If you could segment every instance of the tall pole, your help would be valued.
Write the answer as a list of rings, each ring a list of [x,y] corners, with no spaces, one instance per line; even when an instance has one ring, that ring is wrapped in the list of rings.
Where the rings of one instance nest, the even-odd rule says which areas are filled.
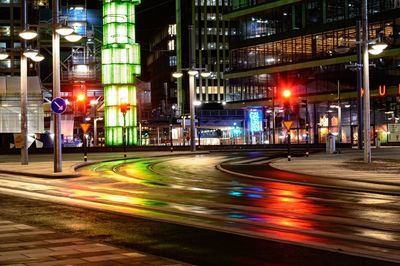
[[[194,104],[195,98],[195,75],[189,73],[189,96],[190,118],[190,136],[191,152],[195,152],[196,150],[196,142],[195,137],[196,139],[195,128],[195,108]],[[189,54],[190,70],[194,70],[195,66],[194,55],[194,41],[193,26],[189,24]]]
[[[190,149],[191,152],[195,152],[196,151],[195,132],[195,118],[194,101],[195,99],[194,94],[195,80],[195,76],[193,75],[189,75],[189,95],[190,95],[189,99],[190,103],[189,102],[190,110],[190,140],[191,138],[190,144],[191,148]]]
[[[176,43],[177,65],[177,70],[180,71],[182,70],[182,30],[181,9],[181,0],[176,0]],[[177,82],[177,106],[178,114],[183,114],[184,116],[184,95],[182,85],[182,79],[178,79]]]
[[[358,149],[362,151],[363,145],[363,111],[362,113],[363,108],[362,83],[362,57],[361,38],[360,34],[361,30],[361,21],[357,20],[356,25],[356,30],[357,62],[357,113],[358,135]]]
[[[55,29],[59,23],[59,0],[52,0],[52,22],[53,26],[52,33],[52,50],[53,56],[52,60],[53,66],[53,99],[60,96],[60,36],[56,33]],[[62,160],[61,137],[61,115],[53,112],[54,128],[54,172],[62,172]]]
[[[337,83],[337,91],[338,99],[337,103],[338,115],[338,149],[337,149],[339,154],[340,153],[340,149],[339,145],[341,144],[342,138],[342,112],[340,98],[340,80],[338,80]]]
[[[369,66],[368,43],[368,9],[367,0],[363,0],[361,5],[362,25],[362,37],[363,69],[363,85],[364,93],[363,97],[364,103],[364,163],[371,163],[371,155],[370,132],[370,99],[369,76]]]
[[[20,72],[20,84],[21,96],[20,100],[21,116],[21,133],[22,137],[21,146],[21,165],[28,165],[28,148],[27,139],[28,132],[27,109],[27,80],[28,72],[27,61],[27,57],[21,53]],[[24,0],[23,5],[23,26],[25,30],[27,26],[27,0]],[[23,48],[26,48],[26,41],[24,41]]]
[[[338,99],[338,132],[338,143],[340,144],[342,140],[342,107],[340,105],[340,80],[337,81]]]

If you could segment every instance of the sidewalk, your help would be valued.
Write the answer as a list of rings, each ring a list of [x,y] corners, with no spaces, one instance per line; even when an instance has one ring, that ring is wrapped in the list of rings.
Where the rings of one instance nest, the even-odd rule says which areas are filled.
[[[365,164],[363,161],[363,151],[359,150],[343,150],[338,154],[329,154],[323,153],[311,154],[310,157],[295,157],[289,162],[286,158],[273,161],[270,165],[274,168],[281,170],[297,173],[329,178],[332,179],[357,181],[371,183],[393,185],[400,186],[400,147],[382,147],[378,149],[372,148],[372,164]]]
[[[120,249],[112,246],[94,242],[72,236],[38,228],[27,225],[14,223],[15,222],[0,219],[0,265],[25,265],[33,266],[70,265],[148,265],[171,266],[186,265],[175,261],[129,250]]]

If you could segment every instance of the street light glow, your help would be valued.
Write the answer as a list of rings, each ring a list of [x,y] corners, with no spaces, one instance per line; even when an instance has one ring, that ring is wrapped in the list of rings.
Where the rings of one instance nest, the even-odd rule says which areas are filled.
[[[378,55],[382,53],[383,51],[383,50],[372,48],[373,49],[368,49],[368,52],[373,55]]]
[[[74,31],[75,30],[71,27],[66,25],[62,25],[64,26],[61,26],[55,29],[55,30],[58,34],[62,36],[66,36],[72,34]]]
[[[1,51],[0,49],[0,60],[4,60],[8,58],[9,56],[9,55],[6,51],[2,49]]]
[[[32,49],[26,49],[23,53],[23,55],[27,57],[28,58],[32,58],[38,55],[39,54],[38,50]]]
[[[35,62],[40,62],[44,60],[45,58],[42,54],[39,53],[35,56],[30,58]]]
[[[201,74],[200,74],[203,78],[207,78],[211,76],[211,72],[201,72]]]
[[[175,72],[171,75],[175,78],[181,78],[183,75],[183,73],[181,72]]]
[[[39,34],[35,31],[30,29],[26,29],[19,33],[19,35],[20,37],[25,40],[31,40],[37,37],[38,35]]]
[[[199,73],[197,72],[199,71],[195,70],[192,69],[188,71],[188,74],[191,76],[195,76]]]
[[[82,38],[82,36],[76,33],[72,33],[72,34],[64,36],[65,39],[70,42],[76,42],[81,40]]]
[[[378,42],[376,43],[371,45],[372,49],[377,50],[378,50],[382,51],[388,47],[388,44],[387,44],[383,42]]]

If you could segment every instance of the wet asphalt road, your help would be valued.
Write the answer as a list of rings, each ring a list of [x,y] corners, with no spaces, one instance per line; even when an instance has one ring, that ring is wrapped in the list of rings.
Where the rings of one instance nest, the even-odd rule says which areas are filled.
[[[267,161],[270,154],[258,153],[227,154],[146,158],[96,164],[81,169],[82,177],[68,180],[45,180],[22,178],[2,177],[1,192],[6,193],[17,185],[20,189],[15,195],[83,207],[125,214],[125,220],[130,216],[148,218],[160,221],[169,221],[168,226],[176,227],[178,235],[192,226],[253,237],[253,239],[196,229],[208,233],[199,240],[212,239],[213,246],[233,245],[229,238],[239,238],[238,246],[244,246],[240,243],[269,243],[270,248],[282,245],[287,247],[275,249],[276,254],[284,259],[286,250],[301,248],[297,246],[272,243],[266,239],[329,250],[398,261],[399,257],[400,219],[400,204],[397,196],[344,190],[328,189],[243,178],[223,173],[215,169],[215,165],[224,162],[245,169],[262,168]],[[312,254],[320,254],[322,260],[328,258],[330,253],[306,248],[305,256]],[[231,261],[251,262],[251,250],[246,246],[247,260],[243,255]],[[355,258],[338,255],[339,261],[344,262]],[[182,243],[178,241],[169,244],[178,248],[182,249]],[[269,254],[277,262],[289,265],[273,255]],[[258,254],[254,260],[259,262],[268,260],[260,258]],[[186,261],[195,263],[192,258]]]

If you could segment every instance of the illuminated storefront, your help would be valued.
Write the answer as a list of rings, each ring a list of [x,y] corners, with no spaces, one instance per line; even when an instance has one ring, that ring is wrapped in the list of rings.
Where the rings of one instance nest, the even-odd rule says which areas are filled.
[[[123,141],[123,130],[124,120],[123,115],[120,109],[121,103],[128,103],[130,107],[126,115],[126,123],[127,145],[133,145],[137,144],[137,128],[136,89],[135,82],[136,76],[140,74],[140,46],[135,41],[135,5],[139,4],[141,0],[103,0],[103,37],[102,60],[102,82],[104,86],[105,111],[105,129],[106,145],[122,145]]]

